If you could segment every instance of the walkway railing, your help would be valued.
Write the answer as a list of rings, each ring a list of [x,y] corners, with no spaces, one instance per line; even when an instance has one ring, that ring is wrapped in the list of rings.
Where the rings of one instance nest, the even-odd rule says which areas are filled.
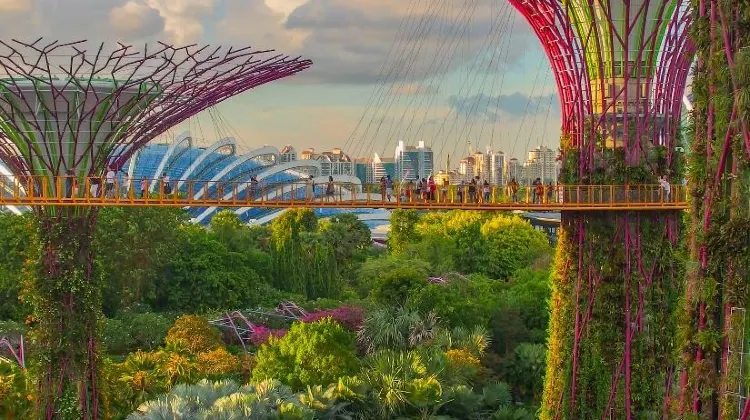
[[[248,207],[281,208],[292,207],[452,209],[557,211],[562,210],[580,211],[619,210],[674,210],[687,208],[686,189],[679,185],[671,185],[669,194],[661,185],[570,185],[544,186],[537,195],[537,189],[530,187],[520,188],[515,193],[506,187],[492,186],[487,189],[480,185],[473,188],[467,185],[438,186],[434,191],[426,192],[400,185],[384,188],[377,184],[334,183],[331,189],[327,184],[315,184],[307,182],[274,183],[224,182],[193,180],[156,180],[157,189],[150,192],[151,178],[122,182],[118,180],[108,183],[105,179],[93,178],[80,179],[67,177],[48,178],[34,177],[21,180],[5,177],[0,179],[0,205],[29,206],[165,206],[188,207]],[[181,186],[176,192],[172,189],[177,185]]]

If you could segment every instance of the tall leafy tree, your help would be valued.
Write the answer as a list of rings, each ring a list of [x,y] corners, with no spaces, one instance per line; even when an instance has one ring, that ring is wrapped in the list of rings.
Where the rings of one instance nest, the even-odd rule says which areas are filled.
[[[225,246],[229,251],[242,254],[246,260],[248,265],[266,282],[270,284],[273,283],[272,269],[272,259],[269,253],[264,251],[262,242],[258,239],[260,235],[269,233],[267,228],[252,228],[243,224],[238,216],[232,210],[225,210],[218,213],[212,218],[210,226],[211,234],[214,238]]]
[[[271,227],[271,247],[273,259],[274,275],[275,284],[279,289],[296,293],[304,293],[306,285],[304,259],[301,246],[300,236],[301,232],[315,232],[317,228],[317,220],[313,211],[309,209],[290,209],[272,222]]]
[[[110,207],[101,210],[98,217],[94,241],[97,273],[103,280],[103,307],[105,314],[112,315],[119,310],[134,304],[153,300],[156,296],[156,283],[168,262],[174,258],[177,248],[180,226],[188,220],[187,214],[181,209],[141,207],[136,208]]]
[[[363,259],[371,245],[371,232],[367,225],[360,220],[355,214],[345,213],[332,217],[320,225],[320,230],[324,240],[332,246],[337,260],[343,264],[359,261]]]
[[[414,210],[402,210],[398,209],[393,211],[390,219],[391,225],[391,231],[388,236],[388,248],[392,254],[400,254],[409,243],[413,243],[418,241],[420,236],[417,227],[420,217],[418,213]]]
[[[270,286],[263,282],[249,264],[244,254],[230,251],[226,246],[207,233],[203,227],[185,223],[180,229],[179,247],[174,254],[166,268],[157,296],[157,306],[163,309],[186,311],[199,311],[211,309],[244,308],[273,304],[278,295]]]

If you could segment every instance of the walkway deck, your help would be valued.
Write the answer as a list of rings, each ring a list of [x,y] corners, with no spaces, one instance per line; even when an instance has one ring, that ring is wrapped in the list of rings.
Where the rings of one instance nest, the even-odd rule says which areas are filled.
[[[158,192],[142,195],[134,181],[131,185],[114,184],[102,193],[96,181],[85,179],[85,188],[79,188],[77,183],[63,178],[50,182],[32,180],[0,184],[0,206],[111,206],[134,207],[148,206],[157,207],[244,207],[277,208],[309,207],[316,208],[371,208],[437,210],[463,209],[468,210],[579,211],[642,211],[683,210],[688,208],[685,188],[678,185],[671,186],[671,194],[667,195],[659,185],[585,185],[546,187],[542,197],[536,197],[530,188],[521,189],[515,198],[504,188],[492,187],[488,193],[472,194],[467,186],[451,186],[444,190],[439,188],[433,197],[427,197],[396,187],[389,198],[387,193],[381,193],[379,185],[365,185],[345,183],[335,183],[333,194],[325,195],[326,185],[313,185],[302,183],[287,183],[267,185],[252,185],[248,183],[213,183],[209,181],[183,180],[171,180],[170,185],[181,185],[179,192],[167,194],[163,183],[159,182]],[[28,196],[26,191],[36,191]]]

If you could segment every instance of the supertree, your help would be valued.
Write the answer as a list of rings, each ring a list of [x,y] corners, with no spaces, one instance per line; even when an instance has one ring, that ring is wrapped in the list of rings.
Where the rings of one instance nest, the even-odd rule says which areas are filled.
[[[677,363],[673,338],[676,328],[675,313],[681,291],[682,266],[678,263],[680,215],[674,211],[625,212],[563,212],[552,284],[551,318],[547,368],[541,413],[542,419],[645,418],[667,416]],[[693,56],[693,45],[689,38],[690,11],[686,0],[510,0],[532,26],[551,63],[562,107],[562,164],[561,182],[574,185],[609,184],[615,200],[630,200],[634,185],[655,184],[660,176],[681,184],[683,161],[680,125],[681,101]]]
[[[689,181],[692,197],[688,241],[689,257],[685,300],[680,319],[680,343],[683,354],[677,415],[700,418],[747,419],[750,409],[750,399],[742,399],[747,393],[742,353],[746,350],[745,324],[750,266],[750,41],[750,1],[729,2],[714,0],[696,0],[692,2],[694,21],[692,37],[696,45],[697,63],[693,84],[692,136]]]
[[[269,50],[199,46],[176,47],[161,43],[139,50],[123,43],[107,49],[104,44],[93,46],[84,41],[71,43],[47,42],[40,39],[33,42],[0,41],[0,127],[0,157],[23,185],[28,187],[27,194],[66,197],[76,193],[75,185],[85,185],[86,177],[101,177],[107,169],[121,166],[138,148],[176,124],[213,105],[249,89],[299,72],[311,66],[311,61],[276,54]],[[30,289],[38,325],[34,336],[40,395],[40,418],[101,418],[97,377],[97,324],[100,314],[100,288],[93,271],[92,233],[98,211],[95,207],[46,205],[34,207],[38,230],[38,261],[31,269]]]

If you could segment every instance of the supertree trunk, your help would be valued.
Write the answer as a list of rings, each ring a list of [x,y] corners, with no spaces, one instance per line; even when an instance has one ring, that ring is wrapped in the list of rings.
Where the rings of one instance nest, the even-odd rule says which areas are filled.
[[[603,213],[563,212],[556,266],[552,280],[553,289],[547,374],[541,414],[543,419],[619,419],[667,417],[675,377],[674,312],[681,291],[680,268],[676,263],[680,217],[675,211]],[[528,21],[547,53],[558,87],[562,110],[561,139],[563,167],[559,179],[565,185],[611,185],[614,201],[632,200],[628,186],[654,184],[661,178],[680,186],[683,158],[679,141],[681,101],[693,53],[687,32],[691,18],[686,0],[510,0]]]
[[[552,279],[551,319],[548,362],[542,411],[542,419],[642,418],[647,415],[663,417],[674,368],[672,341],[664,338],[675,334],[673,316],[680,292],[680,267],[674,258],[678,220],[677,212],[651,212],[645,213],[593,214],[564,214],[559,238],[556,265]]]
[[[693,83],[692,144],[690,181],[692,200],[689,240],[689,271],[684,305],[680,318],[679,343],[683,350],[680,378],[679,403],[675,405],[675,416],[725,419],[746,418],[749,405],[740,397],[747,396],[741,352],[747,349],[747,339],[744,335],[750,264],[750,192],[750,96],[747,88],[750,84],[750,29],[750,1],[728,2],[709,0],[697,0],[692,3],[695,23],[691,34],[697,48],[697,66]]]
[[[54,211],[37,212],[38,259],[31,286],[34,298],[34,315],[38,325],[35,334],[35,352],[37,364],[34,368],[39,371],[39,400],[40,418],[51,419],[100,419],[97,371],[97,326],[101,316],[100,287],[94,274],[92,240],[96,212],[68,207]]]

